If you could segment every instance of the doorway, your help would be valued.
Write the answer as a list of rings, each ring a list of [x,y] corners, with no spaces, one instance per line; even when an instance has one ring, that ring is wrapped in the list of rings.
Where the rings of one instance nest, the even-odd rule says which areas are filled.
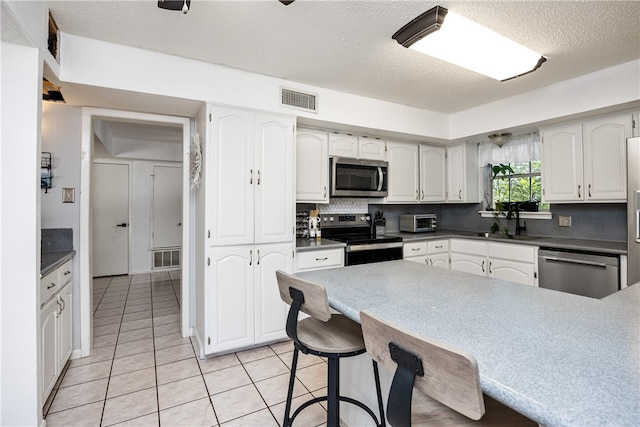
[[[101,183],[93,182],[100,178],[108,188],[113,181],[108,175],[121,169],[111,169],[111,165],[104,167],[105,163],[94,163],[94,135],[99,129],[101,121],[114,121],[126,124],[144,124],[160,128],[165,127],[179,128],[180,144],[171,147],[156,137],[159,141],[155,149],[157,154],[177,149],[178,167],[170,172],[171,185],[179,187],[182,198],[177,208],[180,212],[180,219],[172,225],[175,229],[170,239],[174,243],[178,235],[181,259],[180,332],[183,337],[192,336],[191,319],[191,295],[193,284],[190,273],[189,256],[192,246],[189,235],[190,226],[193,209],[192,196],[189,186],[189,159],[191,122],[188,118],[94,108],[83,108],[82,139],[80,222],[80,276],[81,300],[80,304],[81,350],[82,357],[88,356],[91,350],[92,336],[92,282],[94,276],[104,275],[93,259],[98,255],[96,241],[105,238],[93,229],[96,221],[112,222],[116,214],[112,212],[109,219],[98,219],[91,210],[97,191],[117,192],[111,189],[101,189]],[[110,141],[109,149],[121,153],[123,157],[135,159],[137,147],[124,148],[124,145],[118,146],[118,140]],[[136,161],[129,161],[127,175],[129,180],[127,196],[129,200],[138,196],[131,193],[131,181],[136,176]],[[132,231],[128,220],[122,221],[116,220],[115,225],[111,223],[111,228],[126,229],[127,241]],[[159,222],[160,226],[176,219],[176,206],[164,219],[160,214]],[[132,265],[127,263],[127,271],[121,274],[132,273]],[[131,245],[127,242],[129,253],[126,257],[130,263]],[[121,189],[118,193],[122,193],[123,184],[118,177],[118,184]],[[129,204],[127,218],[131,217],[131,208]],[[149,200],[154,198],[150,191],[148,195]],[[166,178],[161,170],[161,181]],[[156,167],[151,168],[155,173]]]

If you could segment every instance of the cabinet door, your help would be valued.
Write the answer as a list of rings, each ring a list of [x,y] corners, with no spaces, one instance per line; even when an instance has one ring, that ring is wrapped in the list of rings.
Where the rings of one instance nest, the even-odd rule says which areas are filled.
[[[626,139],[632,136],[632,123],[630,114],[623,115],[584,122],[584,168],[585,200],[600,201],[618,201],[623,202],[627,200],[626,183],[627,179],[626,168]]]
[[[417,145],[408,143],[388,142],[387,147],[388,175],[388,195],[385,199],[386,202],[417,202],[419,199],[419,154]]]
[[[250,244],[254,242],[254,185],[256,174],[254,163],[255,137],[254,126],[255,116],[253,112],[236,109],[217,107],[212,110],[213,116],[211,127],[212,142],[209,148],[209,163],[206,169],[210,199],[207,212],[210,217],[211,235],[210,242],[211,246]]]
[[[457,253],[452,252],[450,257],[451,259],[451,269],[478,275],[486,276],[486,257],[482,256]]]
[[[254,341],[254,265],[257,255],[253,246],[241,246],[237,247],[211,248],[210,284],[211,288],[211,300],[206,302],[212,314],[209,319],[211,323],[207,329],[206,353],[212,353],[235,349],[252,345]]]
[[[445,253],[441,253],[439,254],[431,254],[427,256],[427,264],[433,266],[442,268],[449,269],[449,254]]]
[[[44,402],[53,388],[57,379],[58,369],[58,349],[57,322],[58,302],[57,298],[52,298],[41,310],[41,371],[40,375],[41,379],[42,401]]]
[[[255,318],[255,343],[258,344],[286,338],[285,324],[289,306],[281,300],[275,273],[278,269],[289,273],[293,272],[293,244],[281,244],[276,245],[256,246],[256,253],[257,257],[255,266],[256,270],[255,279],[255,307],[256,311]]]
[[[359,147],[358,148],[358,154],[360,159],[366,159],[384,161],[386,160],[386,145],[385,141],[377,138],[359,137],[358,140]]]
[[[583,175],[583,155],[582,128],[581,124],[575,124],[541,130],[542,150],[541,178],[542,182],[542,202],[563,202],[584,200]]]
[[[329,184],[329,166],[328,143],[328,134],[324,132],[312,130],[302,130],[298,129],[296,136],[296,201],[310,203],[329,203],[329,197],[328,192]]]
[[[257,143],[255,167],[255,243],[270,243],[292,241],[295,235],[294,222],[293,146],[294,128],[292,119],[279,116],[259,114],[256,117],[256,125]]]
[[[419,145],[420,159],[420,202],[428,202],[445,201],[446,197],[445,174],[445,165],[446,161],[445,150],[443,147],[436,147],[424,145]]]
[[[329,156],[357,158],[358,156],[358,138],[352,135],[336,133],[329,133]]]
[[[72,284],[70,283],[65,286],[58,296],[59,306],[60,304],[58,319],[58,343],[59,345],[57,354],[58,356],[58,371],[60,372],[64,367],[71,354],[72,348],[72,312],[73,308],[72,293]]]
[[[536,285],[535,264],[500,259],[490,259],[488,269],[489,277],[535,286]]]

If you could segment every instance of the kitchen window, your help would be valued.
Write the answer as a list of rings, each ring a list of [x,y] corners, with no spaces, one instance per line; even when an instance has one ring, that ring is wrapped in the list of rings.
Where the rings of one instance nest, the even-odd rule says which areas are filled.
[[[539,203],[541,199],[541,164],[540,160],[530,160],[532,161],[508,163],[489,165],[491,172],[490,177],[491,199],[491,207],[497,210],[504,211],[508,210],[509,203],[514,202],[529,202],[538,203],[538,210],[549,210],[549,204],[545,204]],[[526,210],[534,210],[532,205]]]

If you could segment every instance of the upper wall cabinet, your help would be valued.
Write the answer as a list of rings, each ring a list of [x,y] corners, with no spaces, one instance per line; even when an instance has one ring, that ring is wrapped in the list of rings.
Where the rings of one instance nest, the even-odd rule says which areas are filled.
[[[388,194],[384,201],[388,203],[403,203],[412,202],[414,203],[419,201],[419,150],[418,145],[410,143],[393,142],[389,141],[387,144],[387,160],[389,164],[387,176],[388,178]]]
[[[294,232],[293,213],[293,137],[294,129],[293,120],[287,117],[224,107],[214,107],[212,111],[211,145],[208,150],[209,156],[207,171],[209,195],[208,212],[210,219],[211,246],[282,242],[291,241]]]
[[[624,202],[626,198],[626,139],[632,136],[632,114],[622,114],[592,120],[549,128],[541,129],[542,147],[542,182],[543,188],[542,197],[543,201],[556,203],[585,201],[590,202]]]
[[[329,182],[328,133],[322,131],[303,129],[298,129],[296,135],[296,202],[313,203],[329,203],[329,198],[328,192]]]
[[[480,171],[478,163],[478,154],[477,145],[464,143],[452,146],[446,148],[447,156],[447,201],[459,203],[480,203]]]
[[[355,158],[386,161],[386,154],[385,150],[386,146],[385,141],[377,138],[362,136],[358,137],[348,134],[342,134],[335,132],[329,134],[329,156]]]
[[[446,200],[446,187],[445,182],[446,160],[446,148],[426,145],[419,145],[420,167],[420,202],[442,202]]]

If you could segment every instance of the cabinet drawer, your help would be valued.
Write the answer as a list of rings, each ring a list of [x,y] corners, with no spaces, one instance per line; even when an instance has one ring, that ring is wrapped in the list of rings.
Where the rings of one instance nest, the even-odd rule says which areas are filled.
[[[451,239],[450,243],[451,253],[464,253],[474,255],[486,256],[487,250],[486,246],[486,242],[482,241],[469,240],[457,239]]]
[[[497,258],[528,263],[535,263],[537,255],[536,252],[537,247],[533,246],[514,244],[488,243],[488,254],[490,258]]]
[[[403,258],[422,256],[426,256],[427,252],[427,244],[426,240],[421,242],[414,242],[404,243],[403,248]]]
[[[343,266],[344,251],[341,247],[337,249],[309,251],[303,252],[297,254],[297,271],[338,267]]]
[[[58,282],[61,288],[66,284],[71,281],[72,277],[72,260],[68,260],[61,266],[57,269],[58,275]]]
[[[60,283],[58,277],[58,270],[54,270],[54,271],[41,278],[40,283],[40,298],[41,306],[45,304],[51,297],[61,289]]]
[[[428,244],[428,253],[430,254],[447,253],[449,250],[449,241],[447,240],[439,240],[437,241],[429,241]]]

